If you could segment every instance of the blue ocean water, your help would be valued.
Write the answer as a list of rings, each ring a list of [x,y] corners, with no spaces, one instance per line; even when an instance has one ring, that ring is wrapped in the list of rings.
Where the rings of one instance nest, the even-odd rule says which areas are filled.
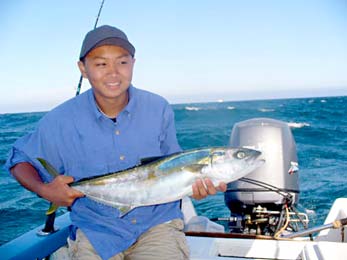
[[[311,221],[310,226],[319,225],[323,223],[330,207],[337,197],[347,197],[347,96],[342,97],[335,97],[273,100],[207,103],[195,103],[174,105],[178,139],[183,149],[188,149],[209,146],[227,145],[232,128],[235,123],[252,118],[265,117],[284,121],[288,123],[292,130],[296,142],[299,161],[300,189],[299,209],[307,212]],[[0,114],[0,241],[0,245],[41,224],[45,221],[45,211],[48,207],[48,203],[22,187],[2,169],[11,146],[17,138],[34,129],[38,121],[45,113],[21,113],[17,114]],[[222,192],[195,203],[198,213],[211,218],[229,216],[229,211],[224,204],[224,197]]]

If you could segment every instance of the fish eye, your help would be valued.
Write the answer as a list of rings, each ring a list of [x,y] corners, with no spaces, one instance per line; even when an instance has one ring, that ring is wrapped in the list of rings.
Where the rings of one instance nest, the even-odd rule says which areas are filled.
[[[245,158],[246,155],[245,152],[241,151],[238,151],[236,154],[236,158],[241,159]]]

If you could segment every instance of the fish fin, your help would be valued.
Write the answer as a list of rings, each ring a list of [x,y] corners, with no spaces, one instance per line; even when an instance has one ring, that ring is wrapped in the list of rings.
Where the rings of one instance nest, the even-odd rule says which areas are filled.
[[[42,158],[37,158],[37,159],[41,164],[47,171],[48,173],[54,177],[57,177],[59,174],[56,170],[49,162]],[[46,214],[47,216],[52,214],[57,211],[58,208],[60,207],[53,203],[50,203],[50,207],[49,208],[46,212]]]
[[[122,217],[129,213],[133,208],[134,207],[128,206],[120,206],[122,207],[117,207],[118,209],[121,213],[120,212],[120,217]]]
[[[49,208],[46,212],[46,215],[50,215],[56,211],[59,207],[60,206],[55,205],[57,204],[51,203]]]
[[[166,157],[168,156],[155,156],[153,157],[148,157],[140,159],[140,165],[144,165],[150,163],[161,159]]]
[[[140,161],[139,165],[143,165],[153,162],[169,157],[177,154],[179,154],[182,152],[177,152],[175,153],[174,153],[166,155],[157,156],[141,158]]]
[[[188,165],[184,167],[183,168],[183,169],[191,172],[201,172],[202,168],[206,166],[206,164],[190,164],[192,165]]]
[[[57,171],[49,162],[42,158],[37,158],[37,159],[41,164],[47,171],[48,173],[54,177],[60,176],[59,175],[59,173]]]

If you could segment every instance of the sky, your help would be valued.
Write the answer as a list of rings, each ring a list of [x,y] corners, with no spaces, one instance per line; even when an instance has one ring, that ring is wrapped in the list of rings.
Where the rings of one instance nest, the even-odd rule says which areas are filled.
[[[136,48],[133,85],[162,95],[172,103],[207,102],[220,100],[224,101],[282,98],[347,95],[347,0],[163,0],[132,0],[126,1],[106,0],[97,25],[110,24],[123,30]],[[0,23],[1,27],[0,56],[0,113],[47,111],[67,100],[74,97],[80,74],[77,63],[82,41],[86,33],[93,28],[101,2],[100,0],[2,0],[0,4]],[[82,92],[91,87],[85,79],[82,86]]]

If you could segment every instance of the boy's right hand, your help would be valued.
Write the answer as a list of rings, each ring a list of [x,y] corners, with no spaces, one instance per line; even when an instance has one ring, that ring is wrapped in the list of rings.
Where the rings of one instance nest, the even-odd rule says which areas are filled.
[[[75,189],[71,188],[68,184],[72,183],[74,181],[73,177],[69,176],[61,175],[55,178],[52,182],[44,184],[41,194],[42,197],[48,200],[58,206],[71,206],[73,203],[75,199],[86,196],[83,193]]]

